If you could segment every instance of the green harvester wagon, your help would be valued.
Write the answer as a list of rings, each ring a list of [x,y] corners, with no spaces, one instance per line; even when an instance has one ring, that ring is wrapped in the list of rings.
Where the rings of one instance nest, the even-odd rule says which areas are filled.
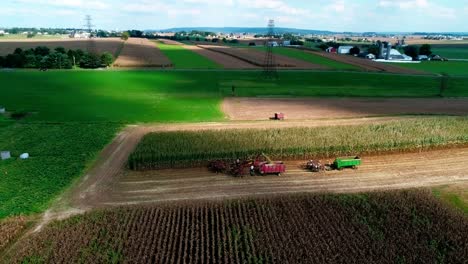
[[[362,164],[362,161],[360,157],[341,157],[343,158],[338,158],[334,161],[333,165],[334,169],[341,170],[344,168],[351,168],[355,169]]]

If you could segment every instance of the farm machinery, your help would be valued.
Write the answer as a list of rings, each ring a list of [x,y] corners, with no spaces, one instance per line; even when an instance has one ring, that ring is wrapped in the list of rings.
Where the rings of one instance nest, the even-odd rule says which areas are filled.
[[[243,177],[248,170],[251,176],[261,175],[263,176],[269,174],[275,174],[279,176],[286,171],[286,167],[284,163],[280,161],[272,161],[269,157],[264,154],[262,154],[253,159],[242,160],[238,159],[234,162],[230,163],[222,160],[217,160],[210,162],[209,167],[210,170],[216,173],[226,173],[232,175],[236,177]]]
[[[284,120],[285,118],[285,114],[283,113],[281,113],[277,112],[279,113],[275,113],[273,117],[270,117],[271,120]]]
[[[342,170],[346,168],[348,168],[357,169],[362,163],[362,161],[360,157],[356,156],[357,157],[346,157],[336,158],[334,162],[330,164],[322,164],[322,162],[316,160],[312,160],[308,161],[305,168],[313,172],[327,171],[336,170]]]

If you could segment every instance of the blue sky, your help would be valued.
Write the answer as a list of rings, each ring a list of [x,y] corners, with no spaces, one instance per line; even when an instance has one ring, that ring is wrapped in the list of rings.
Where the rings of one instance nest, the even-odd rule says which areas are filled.
[[[109,29],[162,29],[174,27],[195,27],[199,26],[212,27],[262,27],[266,25],[269,18],[275,19],[277,26],[338,31],[355,31],[404,32],[425,31],[438,32],[442,31],[461,32],[468,32],[468,0],[355,0],[318,0],[312,1],[284,0],[97,0],[2,0],[0,4],[0,27],[22,26],[27,27],[82,27],[86,13],[92,15],[95,25],[100,28]]]

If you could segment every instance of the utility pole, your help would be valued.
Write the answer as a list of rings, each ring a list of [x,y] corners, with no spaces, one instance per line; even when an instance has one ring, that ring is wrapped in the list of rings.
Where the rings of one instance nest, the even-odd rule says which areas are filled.
[[[94,53],[96,52],[96,48],[95,43],[93,39],[93,29],[94,25],[92,23],[92,18],[90,15],[86,15],[85,20],[85,24],[84,26],[87,30],[89,34],[88,45],[87,49],[88,53]]]
[[[275,56],[273,52],[273,43],[275,36],[275,24],[274,20],[269,20],[268,26],[268,30],[266,38],[267,38],[267,49],[263,66],[263,70],[262,77],[265,79],[270,79],[274,80],[278,79],[277,66],[275,60]]]

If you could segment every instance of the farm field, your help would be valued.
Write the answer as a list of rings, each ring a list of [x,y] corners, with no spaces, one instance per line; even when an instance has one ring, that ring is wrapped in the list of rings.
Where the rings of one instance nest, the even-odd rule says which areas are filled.
[[[166,44],[159,41],[154,42],[158,48],[167,56],[174,66],[172,66],[176,69],[218,69],[222,66],[218,64],[199,54],[194,52],[183,45],[173,44]]]
[[[401,191],[352,195],[294,195],[196,203],[177,203],[137,207],[123,207],[92,212],[62,221],[53,223],[41,232],[33,235],[19,244],[6,257],[10,263],[40,262],[51,263],[63,262],[138,263],[281,263],[342,263],[346,262],[367,263],[423,262],[429,263],[435,260],[442,260],[448,263],[462,263],[466,258],[467,236],[462,235],[468,231],[468,220],[436,200],[429,191]]]
[[[427,118],[419,120],[407,120],[391,121],[385,124],[307,128],[301,127],[274,129],[240,129],[236,130],[208,131],[156,132],[145,135],[129,158],[129,165],[131,169],[139,170],[173,168],[195,167],[207,165],[210,160],[234,160],[238,158],[248,159],[253,158],[258,154],[265,153],[273,159],[304,160],[322,157],[329,158],[339,156],[351,156],[391,152],[412,151],[419,151],[439,147],[468,144],[468,119],[464,117],[441,117],[439,118]]]
[[[301,193],[358,193],[368,191],[381,191],[397,189],[428,188],[447,185],[460,187],[458,192],[451,191],[442,193],[441,197],[465,212],[468,204],[468,178],[465,173],[468,168],[464,161],[468,152],[467,148],[446,150],[437,150],[418,153],[398,154],[389,154],[376,156],[364,155],[363,163],[358,170],[335,171],[315,173],[305,170],[304,165],[307,159],[286,161],[287,172],[279,176],[264,176],[236,178],[225,174],[217,174],[210,171],[205,167],[178,169],[168,169],[140,171],[123,170],[107,180],[96,184],[92,181],[86,185],[95,187],[80,190],[87,195],[81,195],[77,192],[72,198],[74,209],[95,208],[157,203],[173,201],[217,200],[242,197],[251,197],[265,195]],[[331,158],[322,161],[332,162]],[[454,204],[451,199],[457,199]]]
[[[226,46],[208,45],[198,45],[198,47],[210,50],[216,52],[224,54],[244,61],[257,66],[263,67],[265,62],[265,52],[253,49],[245,48],[239,48]],[[324,70],[329,69],[328,67],[323,65],[315,64],[301,60],[296,59],[281,55],[275,55],[275,61],[276,67],[287,69],[307,69]]]
[[[433,53],[449,59],[464,59],[468,60],[468,44],[463,45],[459,45],[453,44],[455,45],[433,45],[432,47],[432,51]]]
[[[258,80],[258,72],[244,72],[220,71],[215,73],[208,71],[178,71],[170,72],[148,71],[52,71],[46,72],[24,71],[0,72],[0,81],[4,84],[0,88],[0,103],[10,111],[30,113],[24,119],[28,121],[82,121],[86,122],[113,121],[125,123],[152,122],[180,122],[219,121],[224,119],[220,107],[223,96],[232,96],[232,85],[237,96],[247,97],[256,96],[297,97],[305,96],[332,97],[440,97],[440,81],[437,77],[425,76],[405,76],[361,73],[327,72],[280,72],[280,79],[275,82]],[[468,97],[468,78],[452,78],[449,87],[442,93],[451,97]],[[32,90],[30,83],[36,84]]]
[[[418,64],[399,64],[399,66],[404,67],[410,69],[420,70],[436,74],[443,74],[443,73],[451,75],[455,75],[468,76],[468,61],[447,61],[443,62],[435,61],[428,61]]]
[[[206,72],[195,72],[173,73],[144,71],[73,71],[25,72],[0,72],[0,81],[5,84],[0,87],[0,104],[5,106],[9,111],[30,112],[25,121],[50,121],[67,122],[71,121],[88,122],[117,122],[128,123],[151,122],[189,122],[213,120],[223,120],[223,115],[219,109],[220,99],[216,82],[207,82],[213,74]],[[31,90],[31,83],[35,83],[35,88]],[[16,89],[9,89],[12,85]]]
[[[135,38],[130,38],[125,42],[120,54],[114,63],[113,67],[130,68],[142,68],[146,67],[167,68],[173,67],[173,64],[171,62],[163,52],[155,47],[154,43],[147,39]]]
[[[5,56],[5,55],[13,53],[16,48],[20,48],[24,50],[34,48],[38,46],[46,46],[52,49],[59,47],[63,47],[68,50],[69,49],[80,49],[84,51],[88,50],[89,44],[89,40],[83,39],[39,39],[13,40],[2,40],[0,37],[0,56]],[[99,53],[108,52],[112,53],[116,56],[123,45],[123,41],[118,38],[106,38],[104,39],[95,39],[93,40],[95,51]]]
[[[1,162],[0,169],[1,176],[0,181],[0,219],[13,215],[39,213],[49,207],[51,201],[82,174],[83,170],[94,160],[97,154],[114,136],[121,125],[111,123],[93,124],[64,123],[60,124],[25,123],[16,123],[0,129],[0,150],[9,150],[14,158]],[[16,158],[21,154],[26,152],[30,154],[30,159],[22,160]]]
[[[440,115],[468,115],[468,99],[433,99],[429,98],[419,99],[381,99],[377,100],[368,98],[311,98],[307,99],[295,98],[236,98],[232,97],[224,99],[222,106],[223,112],[228,116],[230,120],[266,120],[271,117],[276,112],[280,112],[285,113],[288,120],[295,119],[309,120],[373,116],[396,115],[421,114]]]
[[[296,49],[290,48],[277,47],[273,48],[274,54],[277,54],[309,62],[314,64],[323,65],[331,69],[340,70],[354,70],[358,71],[362,69],[356,66],[329,59],[303,50]],[[264,51],[267,49],[263,47],[259,48],[254,48],[259,49]]]

